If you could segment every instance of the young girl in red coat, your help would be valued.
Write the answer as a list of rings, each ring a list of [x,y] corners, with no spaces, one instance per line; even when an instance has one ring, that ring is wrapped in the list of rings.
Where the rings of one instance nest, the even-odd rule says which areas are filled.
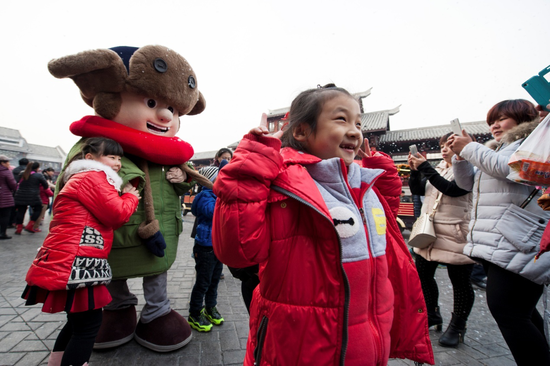
[[[42,311],[50,313],[66,311],[68,321],[59,334],[47,366],[86,365],[91,354],[94,341],[102,321],[102,308],[112,300],[106,286],[111,281],[111,270],[107,261],[113,238],[113,230],[127,222],[136,209],[140,198],[137,190],[131,186],[124,187],[120,196],[122,180],[117,173],[121,167],[122,148],[117,142],[104,138],[89,138],[83,146],[81,153],[70,162],[61,179],[60,191],[54,200],[53,215],[49,233],[32,264],[26,276],[27,286],[22,296],[28,305],[43,303]]]
[[[292,103],[285,131],[269,136],[265,113],[259,127],[251,130],[240,143],[231,162],[219,174],[213,189],[218,197],[213,221],[213,245],[217,257],[230,267],[246,267],[258,263],[260,284],[255,290],[250,309],[250,328],[244,365],[386,365],[390,357],[405,358],[433,364],[434,360],[429,337],[426,310],[419,280],[412,260],[396,223],[396,214],[401,185],[395,166],[389,157],[382,153],[361,152],[360,147],[363,143],[361,115],[358,102],[344,89],[331,85],[302,92]],[[357,155],[363,156],[363,168],[353,162]]]

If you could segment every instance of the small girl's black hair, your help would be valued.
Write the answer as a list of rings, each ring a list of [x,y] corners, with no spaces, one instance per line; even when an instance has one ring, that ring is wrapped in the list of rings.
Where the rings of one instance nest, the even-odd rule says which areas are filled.
[[[281,138],[282,142],[282,147],[288,147],[307,152],[307,148],[300,142],[295,139],[293,135],[293,130],[302,124],[307,125],[314,134],[316,130],[317,120],[321,112],[325,102],[334,98],[341,94],[348,96],[355,99],[348,91],[331,83],[323,86],[319,85],[316,88],[307,90],[302,92],[292,101],[288,118],[288,125]]]
[[[91,137],[83,140],[83,144],[80,152],[74,156],[66,163],[65,168],[75,161],[84,159],[87,154],[90,153],[95,156],[98,157],[109,155],[123,156],[123,150],[120,144],[112,139],[101,137]],[[59,177],[60,181],[59,190],[64,186],[64,172]]]
[[[112,155],[123,156],[123,150],[120,144],[112,139],[101,137],[92,137],[84,140],[82,147],[81,152],[75,155],[67,164],[68,165],[73,161],[83,159],[85,158],[86,154],[90,153],[95,156],[99,157],[107,155]]]

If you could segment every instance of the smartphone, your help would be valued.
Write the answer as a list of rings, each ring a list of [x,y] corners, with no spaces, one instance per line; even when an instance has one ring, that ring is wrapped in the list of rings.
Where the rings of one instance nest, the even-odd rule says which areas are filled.
[[[543,106],[546,111],[550,111],[550,84],[545,77],[546,74],[550,72],[550,65],[541,71],[540,71],[538,75],[532,77],[521,85],[533,98],[539,105]]]
[[[462,128],[458,118],[451,120],[450,125],[451,123],[452,132],[457,135],[462,136]]]
[[[409,147],[410,153],[414,156],[416,156],[418,153],[417,145],[410,145]]]

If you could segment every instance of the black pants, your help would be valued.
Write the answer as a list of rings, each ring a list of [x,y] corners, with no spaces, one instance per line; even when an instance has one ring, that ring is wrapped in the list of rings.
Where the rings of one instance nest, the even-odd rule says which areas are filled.
[[[453,287],[453,310],[454,314],[467,321],[476,297],[470,281],[470,276],[473,268],[473,264],[457,265],[446,264],[447,271]],[[438,306],[438,301],[439,293],[437,283],[434,277],[436,270],[440,262],[428,261],[418,254],[415,261],[427,307],[428,312],[434,311],[435,307]]]
[[[16,205],[16,218],[15,223],[19,225],[19,224],[23,224],[24,219],[27,208],[27,205]],[[39,217],[41,213],[42,209],[42,203],[37,204],[39,205],[35,205],[31,206],[32,210],[32,213],[30,217],[30,221],[36,221]]]
[[[94,342],[102,321],[102,309],[67,314],[67,323],[60,332],[56,340],[53,350],[55,352],[64,351],[61,366],[77,365],[79,366],[89,361],[92,351]]]
[[[3,207],[5,208],[0,208],[0,235],[5,235],[9,221],[11,212],[13,207]]]
[[[549,348],[544,333],[544,322],[536,307],[543,290],[543,285],[539,285],[517,274],[511,272],[489,262],[482,261],[487,275],[487,298],[488,306],[518,366],[531,365],[550,365],[550,357]]]
[[[471,280],[474,281],[481,281],[485,279],[486,278],[486,274],[484,269],[482,265],[475,263],[477,264],[474,264],[471,276]]]
[[[253,293],[255,289],[259,284],[259,279],[257,275],[252,275],[247,279],[242,281],[241,286],[241,291],[243,299],[244,302],[248,312],[250,315],[250,306],[253,295]]]
[[[217,305],[217,291],[223,267],[223,264],[217,259],[211,246],[202,246],[195,243],[193,250],[194,257],[196,265],[196,281],[191,294],[189,314],[195,317],[199,314],[203,306],[203,300],[206,307],[210,308]]]

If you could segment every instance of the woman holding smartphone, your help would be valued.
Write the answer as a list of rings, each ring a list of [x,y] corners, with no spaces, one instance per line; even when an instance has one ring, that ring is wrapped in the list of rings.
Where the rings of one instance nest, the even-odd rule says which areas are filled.
[[[543,320],[536,307],[542,294],[544,285],[550,282],[550,253],[543,253],[538,260],[534,261],[544,229],[550,218],[550,212],[542,210],[537,204],[537,199],[542,194],[535,188],[506,179],[510,172],[508,162],[511,155],[539,123],[539,114],[531,102],[524,100],[505,100],[492,107],[487,114],[487,122],[494,137],[494,149],[475,142],[466,134],[450,136],[449,141],[451,149],[457,154],[453,160],[453,168],[458,186],[474,193],[472,215],[469,228],[468,241],[463,253],[482,263],[487,274],[487,303],[515,360],[518,365],[550,365],[550,354],[544,331]]]
[[[439,344],[446,347],[457,347],[459,343],[464,341],[464,335],[466,331],[466,323],[474,303],[475,295],[470,280],[474,261],[462,253],[467,241],[466,237],[472,202],[472,195],[469,191],[459,188],[454,179],[452,164],[453,152],[446,143],[450,133],[441,137],[440,142],[441,152],[443,159],[434,169],[421,154],[413,154],[414,148],[409,155],[408,160],[411,171],[409,185],[412,194],[420,195],[425,197],[421,210],[422,214],[431,212],[437,199],[440,195],[440,202],[434,217],[434,227],[436,240],[425,249],[414,248],[416,266],[418,271],[427,308],[429,326],[436,326],[436,330],[441,330],[443,321],[438,304],[439,292],[434,275],[439,264],[445,264],[453,287],[453,311],[450,323],[446,331],[439,339]]]

